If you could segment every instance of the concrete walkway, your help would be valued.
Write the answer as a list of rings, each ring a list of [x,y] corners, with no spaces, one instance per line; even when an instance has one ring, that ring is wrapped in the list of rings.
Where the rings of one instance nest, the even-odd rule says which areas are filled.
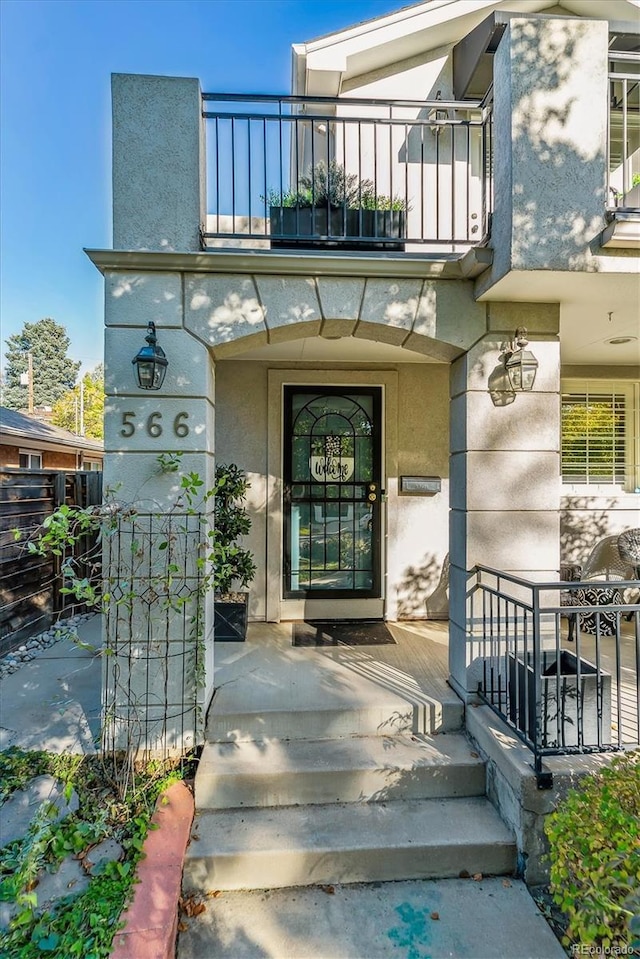
[[[208,900],[204,913],[183,921],[187,928],[178,935],[178,959],[446,959],[566,959],[566,955],[522,882],[511,879],[494,878],[478,880],[460,879],[307,887],[249,892],[226,892]]]
[[[0,679],[0,750],[14,746],[29,750],[43,749],[51,752],[94,753],[100,732],[101,659],[94,651],[101,646],[101,617],[98,615],[78,626],[78,639],[91,648],[83,648],[70,639],[61,639],[52,646],[38,651],[34,659],[23,664],[13,673]]]

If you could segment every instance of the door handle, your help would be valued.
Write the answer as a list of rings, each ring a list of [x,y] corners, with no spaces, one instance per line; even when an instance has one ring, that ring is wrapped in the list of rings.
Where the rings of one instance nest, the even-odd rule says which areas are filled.
[[[373,502],[377,500],[377,495],[375,492],[370,492],[372,493],[369,493],[367,499],[371,502]]]

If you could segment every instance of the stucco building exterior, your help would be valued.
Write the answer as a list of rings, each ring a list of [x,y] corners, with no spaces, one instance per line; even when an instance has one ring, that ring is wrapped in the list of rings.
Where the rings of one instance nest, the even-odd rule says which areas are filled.
[[[638,525],[640,502],[640,238],[638,85],[638,17],[634,0],[505,3],[432,0],[293,48],[291,102],[203,95],[197,79],[120,75],[113,76],[113,249],[87,251],[105,279],[106,371],[105,483],[120,482],[123,495],[160,511],[174,498],[177,480],[154,470],[159,451],[182,451],[184,471],[196,471],[211,485],[216,462],[235,462],[249,474],[253,527],[247,542],[259,568],[250,593],[250,619],[271,623],[308,618],[422,619],[449,615],[449,681],[464,701],[476,690],[477,676],[466,598],[470,571],[478,563],[537,582],[557,579],[562,561],[581,560],[598,538]],[[388,237],[379,226],[364,243],[361,229],[315,228],[275,234],[275,215],[314,165],[354,174],[361,200],[365,179],[403,213],[403,231]],[[152,393],[136,387],[131,364],[150,320],[170,363],[162,389]],[[538,367],[532,390],[510,388],[505,362],[518,348],[515,331],[524,327]],[[563,428],[595,402],[607,423],[604,450],[585,427],[576,447],[563,446]],[[213,647],[208,630],[205,703],[212,689]]]

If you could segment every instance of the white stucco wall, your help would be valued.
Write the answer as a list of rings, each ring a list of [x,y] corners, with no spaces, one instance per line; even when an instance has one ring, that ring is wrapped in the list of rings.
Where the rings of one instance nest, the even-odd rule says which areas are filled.
[[[495,200],[491,243],[495,251],[491,280],[495,281],[510,270],[573,270],[596,269],[593,246],[605,224],[608,78],[608,22],[573,18],[524,19],[512,18],[501,40],[494,58],[494,86]]]
[[[199,80],[190,78],[113,74],[112,80],[113,134],[113,247],[124,250],[195,251],[200,250],[200,231],[205,221],[205,141]]]

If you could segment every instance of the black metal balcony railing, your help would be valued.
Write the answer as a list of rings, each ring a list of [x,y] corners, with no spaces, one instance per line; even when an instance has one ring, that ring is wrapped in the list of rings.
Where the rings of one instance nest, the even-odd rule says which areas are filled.
[[[492,185],[491,101],[426,101],[215,94],[203,94],[208,138],[208,216],[204,239],[207,245],[228,245],[228,241],[257,241],[259,246],[325,245],[401,249],[407,244],[442,246],[478,244],[488,233]]]
[[[610,208],[624,207],[640,208],[639,196],[640,192],[640,54],[632,52],[617,52],[610,57],[609,66],[608,204]]]
[[[542,767],[544,756],[617,750],[640,742],[640,580],[536,583],[479,565],[474,570],[468,596],[469,639],[472,644],[472,660],[479,672],[479,696],[497,712],[534,753],[534,767],[541,786],[549,784]],[[560,627],[563,617],[569,618],[568,626]]]

